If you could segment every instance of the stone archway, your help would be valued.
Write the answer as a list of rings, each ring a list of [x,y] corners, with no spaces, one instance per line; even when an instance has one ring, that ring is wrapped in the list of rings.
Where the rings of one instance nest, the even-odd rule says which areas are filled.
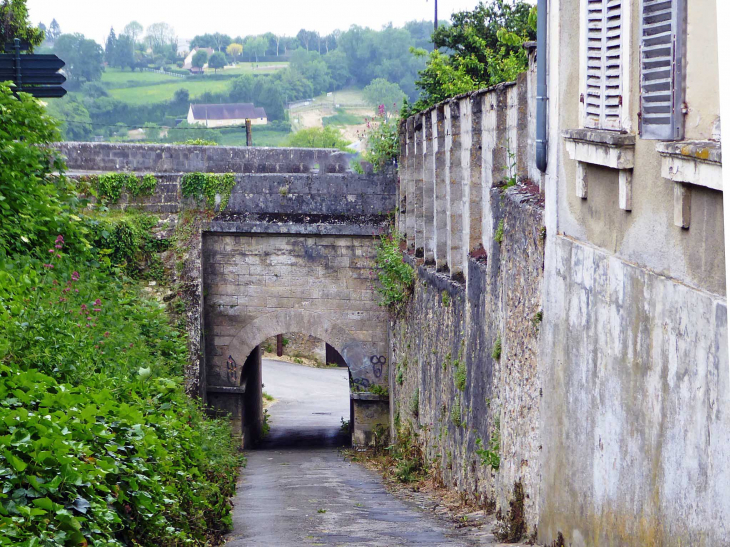
[[[388,421],[389,398],[381,392],[373,393],[367,390],[375,385],[386,386],[388,379],[387,362],[373,353],[374,347],[371,343],[361,340],[337,323],[336,319],[324,312],[315,312],[293,309],[285,309],[263,315],[250,322],[240,329],[228,346],[229,356],[226,364],[238,369],[236,374],[228,374],[229,386],[209,387],[210,402],[213,407],[229,413],[236,428],[241,430],[245,445],[256,439],[260,431],[263,417],[261,404],[261,357],[259,346],[267,339],[280,333],[297,332],[314,336],[327,342],[341,354],[348,366],[355,389],[350,392],[350,419],[353,445],[367,445],[371,440],[376,427],[386,428]],[[218,377],[223,377],[228,371],[216,371]]]
[[[329,317],[326,313],[292,309],[288,309],[262,315],[249,323],[240,330],[228,347],[231,358],[237,362],[243,363],[253,350],[266,339],[281,333],[296,332],[317,337],[334,347],[344,359],[348,366],[353,383],[366,389],[373,385],[386,383],[388,376],[387,365],[368,349],[368,344],[358,339],[345,329],[337,324],[335,318]]]

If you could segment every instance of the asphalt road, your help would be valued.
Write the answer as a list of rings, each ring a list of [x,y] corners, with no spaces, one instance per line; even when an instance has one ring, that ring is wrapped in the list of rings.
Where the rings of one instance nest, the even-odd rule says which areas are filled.
[[[271,360],[263,360],[263,389],[278,400],[270,409],[271,433],[258,448],[248,453],[248,463],[241,476],[233,513],[234,530],[228,539],[227,547],[325,545],[372,546],[430,545],[439,546],[456,546],[469,545],[457,539],[455,531],[414,505],[396,498],[385,489],[379,475],[359,465],[345,461],[338,451],[346,442],[346,436],[340,430],[340,418],[349,418],[349,398],[348,377],[346,369],[317,369]]]

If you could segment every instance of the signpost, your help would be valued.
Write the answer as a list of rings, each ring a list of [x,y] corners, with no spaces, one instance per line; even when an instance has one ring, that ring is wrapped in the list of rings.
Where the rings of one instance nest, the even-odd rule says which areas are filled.
[[[68,92],[61,86],[66,80],[65,76],[57,71],[66,66],[64,62],[55,55],[27,54],[21,55],[21,51],[29,50],[29,45],[16,38],[13,43],[6,44],[5,51],[14,50],[13,54],[0,54],[0,81],[12,81],[15,85],[15,92],[23,92],[28,93],[38,98],[61,98]]]

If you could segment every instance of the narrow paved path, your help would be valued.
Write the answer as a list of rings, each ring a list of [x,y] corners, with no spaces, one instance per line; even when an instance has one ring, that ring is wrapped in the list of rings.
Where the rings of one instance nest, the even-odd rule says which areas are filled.
[[[346,437],[340,430],[340,419],[349,417],[349,398],[348,377],[346,369],[317,369],[264,359],[263,372],[264,390],[278,400],[270,410],[271,432],[258,449],[249,452],[247,466],[242,474],[233,512],[234,530],[229,539],[228,547],[325,545],[362,546],[391,546],[414,545],[453,546],[469,545],[456,537],[456,531],[414,506],[399,500],[386,491],[379,475],[357,464],[346,462],[337,450],[345,445]]]

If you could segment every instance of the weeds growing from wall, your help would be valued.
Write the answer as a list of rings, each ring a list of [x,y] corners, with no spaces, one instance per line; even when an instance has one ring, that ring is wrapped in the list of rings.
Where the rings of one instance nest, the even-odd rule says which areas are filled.
[[[456,388],[460,391],[464,391],[466,386],[467,380],[467,374],[466,363],[460,360],[455,363],[456,369],[454,375],[454,380]]]
[[[502,351],[502,345],[501,336],[498,336],[494,344],[492,352],[492,358],[495,360],[499,360],[501,359]]]
[[[410,410],[413,417],[418,418],[419,414],[419,389],[417,386],[411,397],[410,402]]]
[[[494,237],[494,241],[500,244],[501,244],[504,238],[504,220],[500,220],[497,230],[495,232]]]
[[[181,182],[181,190],[183,198],[190,198],[212,210],[224,211],[229,201],[232,190],[236,184],[234,175],[229,173],[223,174],[215,174],[195,172],[183,175]]]
[[[452,405],[450,415],[450,420],[453,425],[457,427],[461,427],[463,425],[462,416],[461,401],[459,397],[457,397]]]
[[[390,234],[381,236],[376,255],[377,274],[379,282],[376,289],[380,297],[380,305],[398,310],[401,304],[406,301],[412,292],[415,281],[415,272],[412,266],[405,262],[399,247],[400,237],[392,230]]]
[[[500,420],[497,416],[494,421],[494,428],[488,443],[488,446],[484,447],[484,444],[481,438],[476,439],[477,448],[476,453],[480,458],[482,464],[490,467],[495,471],[499,470],[501,460],[500,457]]]

